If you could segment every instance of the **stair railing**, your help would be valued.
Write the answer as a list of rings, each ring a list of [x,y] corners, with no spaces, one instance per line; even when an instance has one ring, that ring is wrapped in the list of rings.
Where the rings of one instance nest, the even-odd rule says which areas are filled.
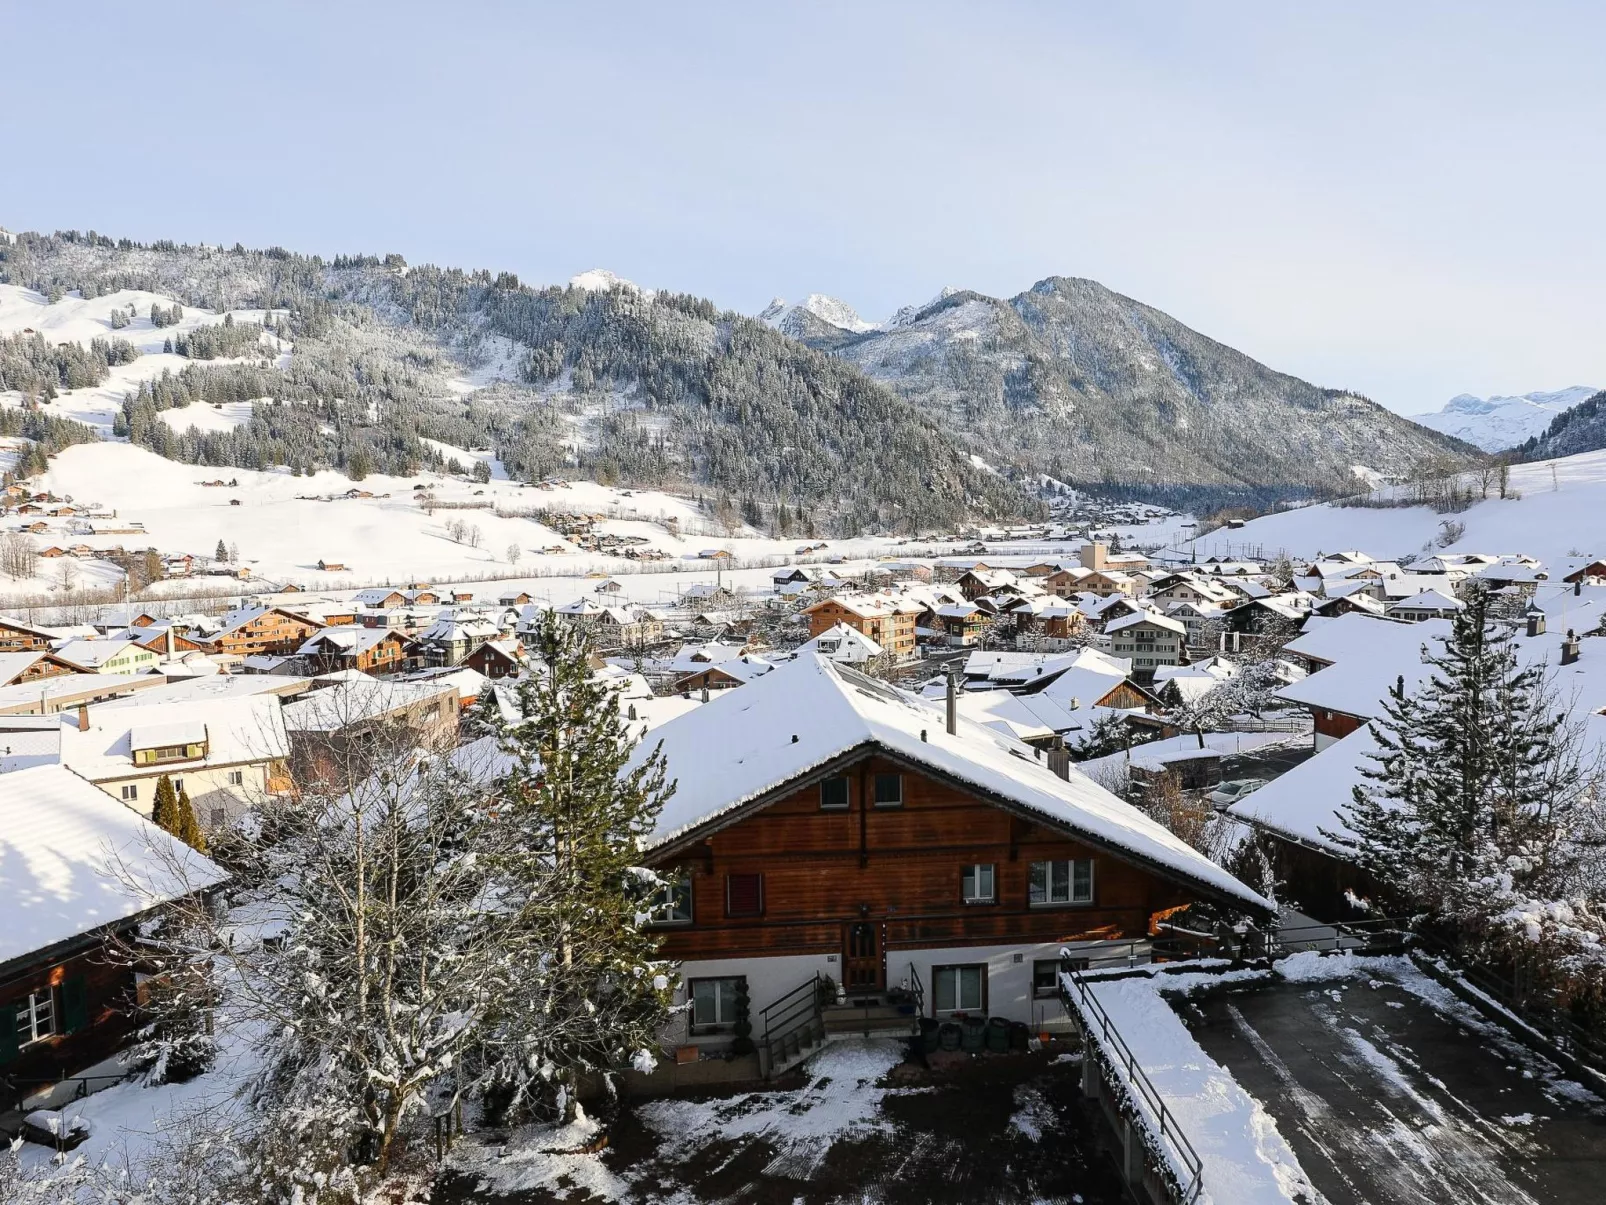
[[[823,1033],[821,998],[824,988],[824,976],[817,974],[760,1012],[764,1030],[762,1039],[766,1055],[765,1072],[770,1075],[778,1063],[784,1061],[784,1044],[789,1038],[800,1037],[810,1030],[817,1034]]]

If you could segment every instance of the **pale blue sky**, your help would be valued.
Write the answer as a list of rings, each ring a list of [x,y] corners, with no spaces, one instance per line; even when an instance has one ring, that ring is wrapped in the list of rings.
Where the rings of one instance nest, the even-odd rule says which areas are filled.
[[[835,293],[874,320],[951,284],[1007,296],[1050,274],[1091,276],[1291,373],[1361,390],[1405,413],[1435,408],[1451,395],[1606,384],[1606,116],[1598,60],[1606,18],[1601,5],[1428,3],[1210,3],[610,4],[160,4],[2,0],[0,224],[21,229],[89,228],[130,237],[278,244],[310,252],[399,251],[412,261],[512,269],[529,282],[553,282],[594,266],[754,312],[776,294]]]

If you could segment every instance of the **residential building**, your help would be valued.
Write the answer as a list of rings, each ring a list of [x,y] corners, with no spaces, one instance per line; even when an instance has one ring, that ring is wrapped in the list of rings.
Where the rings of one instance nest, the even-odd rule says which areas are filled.
[[[895,600],[885,596],[862,596],[834,595],[803,610],[810,622],[810,637],[816,637],[843,622],[873,640],[896,662],[914,655],[916,619],[925,607],[910,599]]]
[[[1143,612],[1111,621],[1105,628],[1105,635],[1110,639],[1113,655],[1130,659],[1136,676],[1142,679],[1151,679],[1156,667],[1181,664],[1186,658],[1186,627],[1181,621],[1153,612]]]

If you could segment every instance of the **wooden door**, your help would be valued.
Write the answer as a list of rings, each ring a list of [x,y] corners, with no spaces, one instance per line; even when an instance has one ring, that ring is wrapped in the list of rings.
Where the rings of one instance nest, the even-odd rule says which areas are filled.
[[[846,926],[843,968],[845,992],[851,996],[855,992],[880,991],[882,986],[882,962],[880,949],[879,926],[869,921],[851,922]]]

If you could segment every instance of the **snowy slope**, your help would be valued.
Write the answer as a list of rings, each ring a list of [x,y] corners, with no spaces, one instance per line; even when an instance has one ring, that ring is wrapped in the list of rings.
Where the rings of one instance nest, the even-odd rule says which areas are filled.
[[[1466,441],[1486,451],[1495,452],[1514,447],[1531,437],[1541,434],[1557,414],[1574,406],[1597,392],[1596,387],[1579,385],[1551,392],[1532,392],[1524,395],[1479,397],[1465,393],[1453,398],[1438,412],[1411,416],[1419,424]]]
[[[1217,531],[1197,541],[1199,556],[1232,550],[1245,554],[1257,549],[1270,556],[1281,550],[1296,558],[1309,558],[1320,552],[1359,549],[1377,557],[1410,557],[1436,544],[1445,520],[1466,525],[1463,536],[1446,547],[1451,552],[1526,553],[1550,564],[1574,553],[1592,555],[1606,552],[1606,450],[1518,466],[1511,470],[1511,486],[1523,496],[1505,501],[1492,496],[1454,515],[1441,515],[1426,507],[1375,509],[1323,505],[1269,515],[1249,522],[1242,529]],[[1464,479],[1476,489],[1475,478]]]

